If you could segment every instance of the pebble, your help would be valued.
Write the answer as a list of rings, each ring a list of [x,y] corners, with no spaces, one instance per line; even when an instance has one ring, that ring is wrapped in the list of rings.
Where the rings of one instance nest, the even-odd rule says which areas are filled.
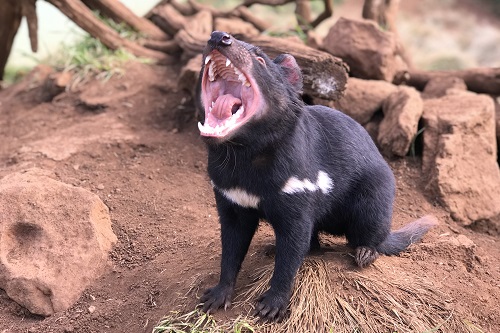
[[[98,184],[97,189],[102,190],[105,188],[103,184]]]
[[[94,313],[96,309],[96,307],[92,305],[88,308],[89,313]]]

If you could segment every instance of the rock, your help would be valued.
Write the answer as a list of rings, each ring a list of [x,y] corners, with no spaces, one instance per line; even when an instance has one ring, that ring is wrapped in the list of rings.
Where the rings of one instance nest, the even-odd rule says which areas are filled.
[[[353,20],[340,17],[336,24],[331,27],[323,42],[323,48],[328,52],[335,56],[342,58],[350,67],[350,75],[356,77],[366,79],[384,80],[391,82],[397,72],[406,70],[408,67],[404,62],[400,54],[400,50],[396,36],[390,32],[382,31],[374,21],[368,20]]]
[[[44,83],[41,95],[41,100],[44,102],[48,102],[52,101],[54,97],[65,91],[67,86],[69,85],[72,79],[72,74],[68,71],[64,71],[62,72],[58,72],[50,74],[47,79]]]
[[[8,175],[0,180],[0,264],[0,286],[12,300],[25,307],[32,313],[47,316],[69,308],[79,297],[85,288],[103,272],[106,266],[108,253],[117,240],[112,230],[108,209],[96,195],[84,189],[71,186],[48,177],[48,173],[37,169]]]
[[[239,18],[234,17],[232,18],[224,18],[220,17],[215,19],[215,25],[214,23],[215,29],[213,30],[230,32],[233,35],[238,34],[242,34],[248,36],[255,36],[259,35],[259,30],[249,23]]]
[[[43,86],[48,77],[55,71],[51,66],[40,64],[42,65],[38,65],[19,81],[11,86],[7,89],[1,91],[0,95],[1,99],[6,101],[17,96],[17,95],[32,91],[34,92],[33,100],[43,102],[43,89],[41,89],[41,92],[34,88]]]
[[[437,99],[424,100],[424,110],[423,117],[425,129],[424,131],[423,174],[428,175],[428,187],[439,199],[455,220],[467,225],[479,220],[488,220],[497,225],[500,221],[500,171],[497,162],[497,149],[495,139],[494,106],[492,98],[488,96],[454,90],[453,93]]]
[[[438,98],[446,95],[450,89],[455,89],[465,91],[468,89],[463,79],[455,77],[435,77],[428,81],[428,82],[425,86],[422,96],[424,98]]]
[[[460,246],[462,246],[466,248],[473,248],[476,246],[474,242],[466,236],[464,235],[460,235],[456,237],[456,240]]]
[[[345,113],[364,126],[366,124],[371,120],[373,115],[378,111],[382,109],[383,102],[389,95],[397,91],[398,87],[388,82],[377,80],[366,80],[349,77],[345,94],[341,99],[335,102],[328,101],[324,102],[315,99],[313,103],[326,105],[339,110]]]
[[[377,141],[382,152],[387,156],[392,156],[394,155],[402,157],[406,155],[414,138],[418,130],[418,124],[423,111],[423,103],[419,93],[415,88],[404,86],[400,86],[398,90],[389,96],[385,101],[383,107],[384,117],[380,124],[379,129],[378,137]]]

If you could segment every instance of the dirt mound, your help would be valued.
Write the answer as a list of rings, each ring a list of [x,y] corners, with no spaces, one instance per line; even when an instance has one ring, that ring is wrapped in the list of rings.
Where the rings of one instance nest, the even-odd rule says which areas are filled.
[[[44,319],[32,315],[12,301],[0,290],[0,326],[2,333],[33,332],[149,332],[163,316],[173,310],[193,310],[198,301],[198,291],[216,283],[220,257],[219,227],[212,190],[206,172],[206,154],[193,118],[194,108],[187,93],[175,91],[178,68],[131,64],[123,77],[114,77],[107,82],[92,81],[71,92],[64,92],[49,102],[39,103],[40,88],[35,85],[25,87],[12,96],[7,89],[0,94],[0,177],[33,166],[54,172],[58,180],[90,190],[99,196],[110,209],[113,230],[119,240],[111,254],[112,268],[88,288],[73,307]],[[394,215],[394,228],[429,213],[438,217],[440,224],[425,237],[423,244],[417,244],[399,257],[381,257],[375,266],[359,273],[387,280],[406,279],[405,283],[416,285],[422,279],[441,291],[454,317],[489,332],[500,332],[500,319],[497,309],[500,299],[500,250],[495,237],[475,232],[457,225],[433,199],[425,197],[420,158],[406,158],[389,161],[397,179],[397,197]],[[238,281],[238,294],[246,290],[255,270],[272,263],[273,259],[265,255],[265,249],[273,240],[272,232],[266,224],[262,224],[253,241]],[[342,238],[322,237],[321,242],[326,251],[321,257],[331,267],[340,267],[346,275],[357,273]],[[236,318],[245,308],[237,307],[215,314],[218,320]],[[103,107],[94,110],[81,102],[97,96],[107,96]],[[475,245],[471,247],[462,246],[464,236]]]

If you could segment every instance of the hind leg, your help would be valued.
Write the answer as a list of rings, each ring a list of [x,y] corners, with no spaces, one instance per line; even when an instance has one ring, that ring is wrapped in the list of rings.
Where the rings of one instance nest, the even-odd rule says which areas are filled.
[[[355,248],[355,256],[354,258],[357,265],[362,268],[365,267],[369,266],[371,264],[377,259],[379,255],[378,251],[374,248],[365,246],[359,246]]]
[[[365,267],[371,264],[378,258],[379,254],[376,247],[383,242],[389,235],[392,216],[393,190],[389,185],[392,183],[381,185],[367,183],[365,187],[357,191],[350,201],[350,212],[346,226],[346,237],[349,243],[355,250],[355,262],[360,267]]]
[[[319,251],[321,247],[320,244],[319,240],[318,231],[314,230],[316,231],[313,231],[310,242],[309,252],[315,252]]]

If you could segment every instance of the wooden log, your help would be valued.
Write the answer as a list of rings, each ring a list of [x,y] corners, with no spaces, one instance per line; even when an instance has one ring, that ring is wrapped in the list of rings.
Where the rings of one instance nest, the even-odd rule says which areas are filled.
[[[161,6],[154,9],[151,15],[151,20],[157,25],[164,31],[169,34],[173,36],[187,24],[188,19],[178,11],[170,4],[166,4],[163,6]]]
[[[271,57],[273,58],[280,54],[285,53],[293,55],[296,59],[302,71],[304,79],[304,94],[326,100],[337,100],[341,98],[346,87],[348,77],[347,70],[347,66],[342,60],[327,53],[309,47],[301,43],[284,39],[262,36],[255,37],[242,37],[243,40],[259,47]]]
[[[471,69],[452,71],[424,71],[418,70],[404,71],[397,74],[394,79],[394,84],[404,84],[412,86],[419,90],[423,90],[425,86],[431,79],[448,77],[449,78],[455,77],[463,80],[469,90],[474,92],[488,94],[496,96],[500,96],[500,68],[475,68]]]
[[[191,4],[187,3],[181,3],[175,0],[161,0],[152,8],[144,15],[145,18],[151,20],[154,15],[155,11],[156,11],[160,8],[168,4],[172,6],[180,13],[184,16],[190,16],[194,15],[197,11],[196,9],[191,6]]]
[[[56,7],[64,14],[84,30],[88,32],[92,36],[100,41],[109,48],[115,50],[119,48],[123,48],[137,56],[150,58],[162,63],[172,63],[174,59],[163,53],[146,48],[131,41],[123,38],[114,30],[105,24],[94,15],[91,10],[78,0],[46,0]]]
[[[0,82],[3,78],[5,68],[11,49],[14,38],[18,30],[22,17],[22,5],[20,2],[10,1],[0,1],[0,73]]]
[[[179,12],[183,15],[186,16],[191,16],[195,14],[196,12],[196,10],[188,3],[181,3],[177,1],[173,0],[169,0],[171,1],[169,3]]]
[[[190,58],[202,52],[213,29],[213,18],[210,11],[202,10],[188,20],[190,21],[176,34],[174,38],[183,50],[185,57]]]
[[[160,28],[147,19],[136,15],[128,8],[119,1],[115,0],[82,0],[85,5],[91,9],[99,11],[103,15],[118,23],[122,23],[123,22],[150,38],[161,40],[167,39],[168,37]]]
[[[182,50],[178,44],[175,40],[160,41],[156,40],[144,39],[146,40],[139,40],[140,44],[147,48],[154,50],[160,51],[164,53],[171,54],[176,54],[181,52]]]
[[[266,21],[261,19],[252,13],[247,7],[241,6],[235,10],[235,12],[240,18],[250,23],[257,28],[260,32],[267,30],[271,27],[270,23]]]

